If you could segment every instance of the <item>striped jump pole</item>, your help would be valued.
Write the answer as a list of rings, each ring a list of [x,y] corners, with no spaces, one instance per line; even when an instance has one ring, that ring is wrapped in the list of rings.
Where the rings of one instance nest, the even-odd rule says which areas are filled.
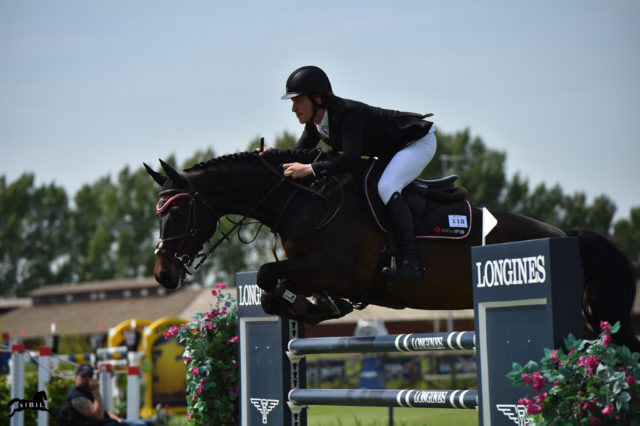
[[[363,337],[333,337],[311,338],[300,338],[291,340],[288,345],[288,351],[295,355],[328,354],[375,352],[414,352],[448,350],[462,350],[475,349],[475,333],[470,331],[461,332],[435,333],[417,333]]]
[[[478,395],[476,390],[397,390],[375,389],[292,389],[289,393],[289,401],[295,406],[318,405],[359,406],[392,407],[435,408],[475,409],[478,405]]]

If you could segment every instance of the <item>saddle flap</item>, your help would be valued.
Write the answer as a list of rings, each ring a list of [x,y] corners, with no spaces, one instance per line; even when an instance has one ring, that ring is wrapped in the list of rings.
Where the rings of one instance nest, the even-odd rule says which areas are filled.
[[[453,175],[441,179],[433,180],[416,179],[403,190],[402,194],[412,211],[416,238],[462,239],[468,236],[471,230],[472,222],[472,206],[467,198],[468,194],[466,189],[454,185],[459,176]],[[373,217],[377,225],[383,232],[388,233],[390,228],[386,210],[378,194],[377,183],[383,171],[375,158],[371,163],[364,176],[364,185],[365,195]]]

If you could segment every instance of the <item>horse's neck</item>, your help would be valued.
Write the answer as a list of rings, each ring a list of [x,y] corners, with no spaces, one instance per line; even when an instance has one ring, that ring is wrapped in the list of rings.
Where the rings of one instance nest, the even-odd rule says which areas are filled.
[[[195,186],[198,192],[212,199],[216,207],[217,213],[223,215],[230,214],[247,215],[268,225],[276,220],[278,209],[285,201],[283,192],[274,190],[281,179],[273,170],[269,170],[265,165],[259,163],[258,158],[253,161],[246,160],[244,164],[230,162],[226,164],[195,171],[191,175]]]

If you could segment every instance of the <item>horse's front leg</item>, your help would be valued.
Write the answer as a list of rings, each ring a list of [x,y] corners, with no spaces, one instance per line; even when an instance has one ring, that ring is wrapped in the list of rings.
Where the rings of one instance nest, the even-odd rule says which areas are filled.
[[[298,258],[265,264],[258,270],[257,284],[264,290],[262,298],[262,306],[266,313],[272,314],[303,321],[308,324],[316,324],[324,319],[337,318],[349,313],[353,309],[351,303],[338,299],[329,298],[321,289],[308,286],[310,276],[323,281],[332,273],[326,262],[318,262],[311,259]],[[299,284],[303,284],[303,291],[299,291]],[[312,296],[310,300],[305,296]]]

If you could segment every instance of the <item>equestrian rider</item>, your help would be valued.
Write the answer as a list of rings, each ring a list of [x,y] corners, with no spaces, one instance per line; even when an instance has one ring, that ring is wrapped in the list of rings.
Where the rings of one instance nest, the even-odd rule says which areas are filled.
[[[374,107],[355,101],[334,96],[328,76],[319,68],[314,66],[305,66],[293,71],[286,83],[286,92],[281,98],[293,100],[292,110],[301,124],[305,125],[304,130],[296,145],[298,149],[312,149],[322,140],[338,152],[342,154],[325,161],[318,161],[310,164],[290,163],[283,165],[285,176],[300,179],[313,174],[316,178],[348,172],[354,169],[363,155],[379,157],[386,165],[378,184],[378,193],[387,209],[402,260],[395,270],[387,267],[383,269],[390,282],[400,282],[423,283],[423,273],[416,247],[411,210],[401,195],[403,188],[418,177],[434,156],[437,145],[433,123],[422,119],[429,116]]]

